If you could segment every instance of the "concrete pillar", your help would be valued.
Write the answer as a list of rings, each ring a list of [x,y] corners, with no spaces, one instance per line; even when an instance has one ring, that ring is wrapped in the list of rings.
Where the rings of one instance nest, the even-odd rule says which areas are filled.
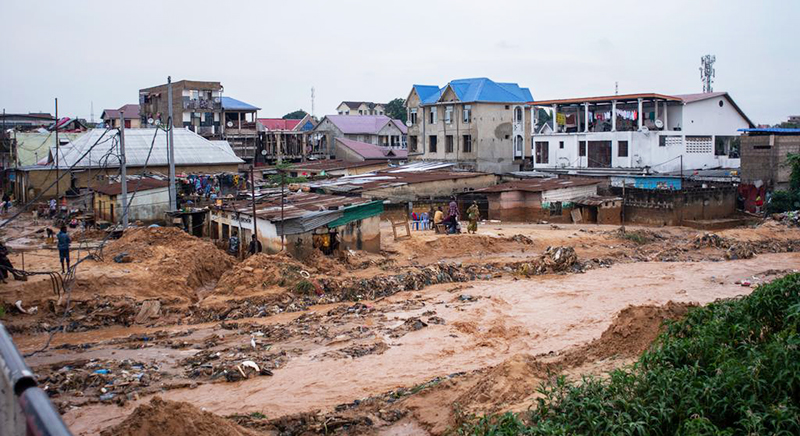
[[[589,103],[584,103],[584,132],[588,132],[589,120]]]
[[[638,130],[641,130],[643,126],[643,115],[642,117],[643,102],[642,98],[638,98],[638,115],[637,119],[638,123]]]
[[[664,103],[664,130],[669,130],[668,125],[668,108],[666,100]]]
[[[611,120],[612,118],[612,132],[616,132],[616,117],[617,119],[616,112],[616,101],[615,99],[612,103]]]
[[[558,132],[557,113],[557,106],[555,103],[552,108],[553,110],[553,127],[554,132]]]
[[[653,102],[654,106],[654,113],[655,111],[654,119],[656,122],[659,118],[659,108],[658,101],[654,100]]]

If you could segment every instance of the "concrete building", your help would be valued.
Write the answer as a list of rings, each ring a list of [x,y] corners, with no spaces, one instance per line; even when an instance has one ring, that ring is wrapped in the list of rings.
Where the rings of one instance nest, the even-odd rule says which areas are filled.
[[[227,140],[236,155],[247,163],[253,163],[258,149],[259,136],[257,126],[257,112],[260,108],[230,97],[221,96],[222,114],[223,122],[220,127],[222,139]]]
[[[223,88],[220,82],[214,82],[182,80],[172,83],[173,113],[173,127],[185,127],[205,137],[214,137],[221,134],[222,102],[222,96]],[[168,85],[164,84],[139,90],[141,126],[150,126],[150,120],[166,123],[168,116]]]
[[[393,161],[399,163],[404,162],[408,160],[408,149],[385,147],[343,138],[336,138],[336,159],[340,159],[348,162],[379,161]]]
[[[700,94],[670,95],[651,93],[536,101],[531,103],[531,117],[533,169],[558,168],[648,168],[655,172],[665,172],[713,168],[739,168],[739,129],[754,125],[726,91]],[[539,108],[549,111],[549,121],[541,120]]]
[[[314,148],[327,155],[332,157],[336,155],[336,138],[343,138],[385,147],[406,148],[406,138],[407,128],[401,121],[390,118],[384,115],[360,115],[356,116],[340,115],[328,115],[323,118],[311,132],[314,143]]]
[[[778,128],[757,128],[755,129],[743,129],[744,135],[741,140],[741,165],[739,193],[744,199],[744,208],[754,213],[757,196],[765,199],[767,191],[782,190],[789,190],[791,167],[785,163],[789,153],[800,153],[800,129]]]
[[[169,182],[148,178],[139,179],[129,179],[127,183],[128,203],[128,218],[130,222],[139,221],[146,223],[163,222],[165,218],[165,213],[169,211]],[[93,195],[93,207],[95,219],[116,223],[120,221],[125,210],[125,206],[120,195],[122,190],[121,183],[112,183],[92,187]]]
[[[120,114],[122,114],[126,128],[140,128],[141,124],[140,109],[138,104],[127,104],[117,109],[105,109],[101,115],[101,119],[106,126],[112,128],[120,128]]]
[[[259,238],[266,253],[277,253],[283,249],[297,258],[302,259],[318,249],[325,254],[333,254],[342,250],[362,250],[376,253],[380,251],[380,216],[383,211],[383,203],[356,197],[333,196],[310,193],[289,193],[282,211],[280,203],[280,194],[267,196],[258,202],[255,222]],[[246,200],[210,210],[210,235],[211,239],[227,241],[232,233],[236,233],[245,248],[252,238],[254,225],[252,203]]]
[[[315,125],[315,120],[309,114],[301,119],[259,118],[257,126],[260,139],[260,144],[256,162],[263,164],[287,161],[293,162],[300,161],[310,157],[318,157],[319,153],[313,148],[308,136]],[[323,154],[323,158],[328,156]]]
[[[337,113],[340,115],[385,115],[385,104],[380,103],[357,101],[343,101],[337,108]]]
[[[478,190],[477,193],[486,193],[488,202],[488,218],[495,220],[521,222],[535,222],[539,221],[558,222],[572,222],[571,211],[576,207],[575,200],[580,199],[588,203],[588,199],[597,195],[597,186],[600,181],[585,179],[536,178],[508,182]],[[617,213],[621,210],[621,198],[617,207]]]
[[[526,145],[530,136],[530,123],[525,121],[527,104],[532,100],[530,91],[513,83],[498,83],[486,78],[453,80],[443,87],[423,85],[413,85],[406,102],[409,124],[408,143],[409,153],[419,159],[457,162],[461,167],[484,172],[501,173],[519,170],[530,157],[525,151],[531,148]]]
[[[27,201],[41,194],[43,200],[103,185],[109,176],[116,176],[119,172],[119,130],[93,129],[69,144],[59,147],[59,159],[56,167],[55,149],[51,149],[47,161],[41,164],[18,168],[16,172],[14,191],[17,199]],[[176,172],[211,174],[226,172],[237,173],[242,160],[236,156],[226,141],[210,141],[186,129],[176,129],[173,134]],[[125,146],[128,176],[143,175],[147,163],[146,173],[169,174],[166,133],[156,129],[125,129]],[[56,185],[55,180],[60,177],[60,182]]]

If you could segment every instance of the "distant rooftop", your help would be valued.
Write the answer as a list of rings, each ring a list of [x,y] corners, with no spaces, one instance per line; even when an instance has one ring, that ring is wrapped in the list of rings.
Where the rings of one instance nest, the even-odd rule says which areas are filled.
[[[221,99],[222,108],[225,110],[250,111],[255,111],[262,109],[231,97],[223,96]]]
[[[432,85],[417,85],[413,86],[423,104],[436,104],[448,88],[452,89],[459,101],[464,103],[475,102],[506,103],[527,103],[534,100],[529,89],[520,87],[517,83],[505,83],[495,82],[487,78],[469,78],[451,81],[441,89]]]
[[[404,149],[385,147],[344,138],[336,138],[336,141],[348,148],[366,160],[404,160],[408,158],[408,150]]]
[[[498,185],[481,189],[477,192],[485,192],[494,193],[514,191],[537,192],[547,191],[572,187],[600,184],[600,180],[580,179],[539,178],[535,179],[527,179],[505,183]]]
[[[800,128],[778,128],[774,127],[772,128],[757,128],[739,129],[739,131],[744,132],[750,134],[764,134],[793,135],[800,135]]]
[[[407,127],[399,120],[392,119],[384,115],[327,115],[326,118],[340,130],[345,134],[376,134],[389,123],[393,123],[403,134],[407,134]]]

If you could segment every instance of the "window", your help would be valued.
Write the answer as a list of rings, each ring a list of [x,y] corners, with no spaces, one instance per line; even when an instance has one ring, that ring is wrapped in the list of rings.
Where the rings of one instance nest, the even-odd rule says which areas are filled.
[[[618,141],[618,157],[628,157],[628,141]]]
[[[417,123],[417,108],[414,108],[410,110],[410,120],[412,125],[416,125]]]
[[[537,141],[535,144],[535,162],[538,163],[545,164],[549,163],[549,142],[545,141]]]
[[[586,141],[579,141],[579,156],[581,157],[585,157],[587,152],[586,145]]]
[[[553,202],[551,203],[550,204],[550,216],[561,216],[562,214],[562,203],[560,202]]]
[[[737,136],[715,136],[715,145],[714,150],[715,156],[726,156],[733,158],[739,158],[740,138]]]
[[[505,105],[505,109],[507,110],[510,109],[510,105]]]
[[[436,135],[433,135],[429,136],[429,152],[432,153],[436,153],[437,151],[437,137]]]
[[[446,106],[445,111],[445,123],[450,124],[452,120],[453,106]]]
[[[518,107],[515,108],[514,113],[514,118],[516,122],[522,122],[523,116],[523,112],[522,108],[518,106]]]
[[[472,151],[472,140],[471,135],[463,135],[463,152],[466,153],[471,153]]]
[[[430,118],[429,123],[432,124],[436,124],[437,114],[437,108],[435,107],[431,107],[430,112]]]
[[[463,122],[466,123],[470,123],[471,121],[471,105],[464,105],[463,110]]]
[[[454,139],[453,135],[448,135],[444,138],[446,138],[445,151],[447,153],[453,153],[454,149]]]
[[[363,115],[363,110],[359,110],[359,115]]]
[[[559,141],[559,149],[564,149],[564,141]]]
[[[416,152],[417,150],[418,144],[418,140],[416,135],[412,135],[408,137],[409,141],[409,148],[411,152]]]

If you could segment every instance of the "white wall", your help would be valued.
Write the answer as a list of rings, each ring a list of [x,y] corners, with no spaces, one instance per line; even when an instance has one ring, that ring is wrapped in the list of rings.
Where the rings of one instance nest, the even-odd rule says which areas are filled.
[[[169,204],[169,192],[168,187],[140,191],[133,195],[133,192],[128,193],[127,199],[130,204],[128,213],[129,221],[133,221],[140,220],[145,222],[162,221],[165,219],[165,213],[170,209]],[[119,218],[125,206],[124,206],[120,195],[116,196],[115,214]],[[128,181],[128,186],[135,186],[136,181]]]
[[[717,135],[738,136],[741,134],[737,130],[741,128],[748,128],[749,124],[734,107],[728,98],[724,96],[690,103],[685,105],[683,111],[683,132],[687,135]],[[718,106],[721,101],[723,103],[722,107]]]

